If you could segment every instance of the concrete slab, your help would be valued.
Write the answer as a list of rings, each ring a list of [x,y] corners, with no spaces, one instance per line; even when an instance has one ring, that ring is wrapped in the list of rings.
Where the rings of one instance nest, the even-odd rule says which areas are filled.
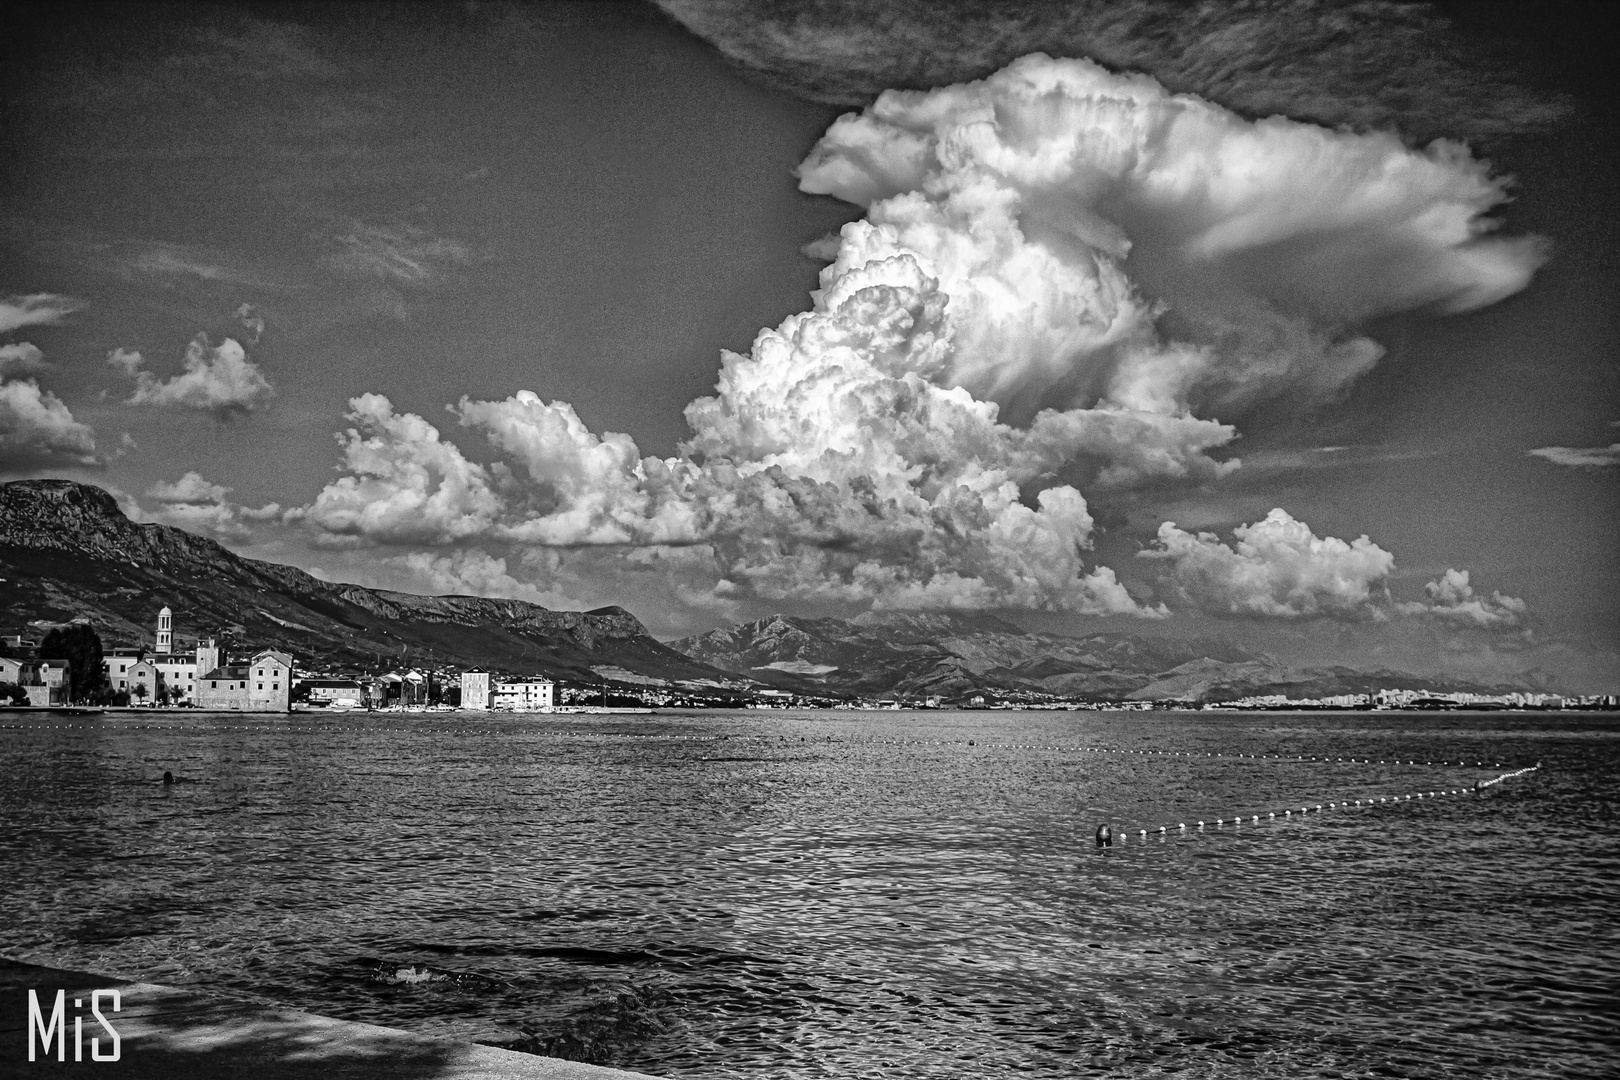
[[[0,1078],[65,1074],[173,1080],[251,1077],[267,1080],[579,1080],[650,1080],[641,1074],[413,1034],[409,1032],[215,996],[191,990],[40,966],[0,957]],[[110,1053],[112,1039],[91,1014],[92,990],[119,990],[121,1010],[113,1014],[105,994],[103,1010],[120,1037],[119,1061],[92,1061],[91,1037],[100,1037],[102,1054]],[[58,990],[64,991],[64,1062],[57,1061],[58,1043],[54,1034],[46,1052],[37,1031],[30,1032],[29,990],[34,990],[45,1022],[49,1026]],[[81,1060],[76,1060],[75,1017],[82,1021]],[[27,1060],[31,1044],[37,1060]]]

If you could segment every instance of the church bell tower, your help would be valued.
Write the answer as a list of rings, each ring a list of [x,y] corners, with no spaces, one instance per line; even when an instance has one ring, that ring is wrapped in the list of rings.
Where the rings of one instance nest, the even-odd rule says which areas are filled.
[[[161,610],[158,617],[157,635],[155,653],[165,655],[172,653],[172,613],[169,607],[165,606]]]

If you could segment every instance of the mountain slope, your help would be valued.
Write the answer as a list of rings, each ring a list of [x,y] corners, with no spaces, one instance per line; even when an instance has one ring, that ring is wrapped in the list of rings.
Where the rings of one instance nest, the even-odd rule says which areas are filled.
[[[1436,681],[1397,672],[1362,673],[1347,668],[1290,670],[1271,658],[1222,641],[1159,638],[1113,633],[1074,637],[1029,632],[994,616],[980,614],[873,612],[848,620],[775,616],[671,642],[671,647],[713,666],[786,688],[905,698],[960,698],[975,692],[1035,693],[1080,700],[1148,700],[1219,701],[1259,694],[1285,694],[1297,698],[1368,692],[1380,688],[1484,691],[1492,688]]]
[[[1152,682],[1156,674],[1196,661],[1283,674],[1265,658],[1225,643],[1151,638],[1122,634],[1101,634],[1078,638],[1028,632],[1002,619],[982,614],[873,612],[852,620],[799,618],[780,615],[671,642],[671,647],[713,666],[782,686],[901,697],[958,696],[977,690],[1030,691],[1083,699],[1120,699]]]
[[[101,488],[64,480],[31,480],[0,485],[0,626],[89,616],[108,645],[149,642],[159,607],[172,607],[180,637],[221,633],[246,646],[284,648],[303,665],[364,666],[438,662],[599,682],[592,668],[613,665],[647,677],[690,680],[735,678],[657,643],[632,614],[614,606],[590,612],[559,612],[521,601],[463,596],[429,597],[322,581],[294,567],[240,557],[215,542],[170,526],[132,523]]]

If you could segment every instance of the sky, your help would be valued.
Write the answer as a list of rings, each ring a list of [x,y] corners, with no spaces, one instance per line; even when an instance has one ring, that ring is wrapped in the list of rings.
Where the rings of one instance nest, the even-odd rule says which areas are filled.
[[[1299,664],[1389,668],[1503,684],[1620,692],[1620,485],[1620,283],[1613,12],[1604,5],[1317,2],[1071,4],[666,0],[655,3],[40,6],[25,10],[4,43],[0,186],[0,478],[71,476],[112,490],[130,515],[210,535],[240,553],[375,587],[513,597],[569,610],[619,603],[667,639],[773,613],[850,616],[871,609],[992,611],[1035,630],[1219,637]]]

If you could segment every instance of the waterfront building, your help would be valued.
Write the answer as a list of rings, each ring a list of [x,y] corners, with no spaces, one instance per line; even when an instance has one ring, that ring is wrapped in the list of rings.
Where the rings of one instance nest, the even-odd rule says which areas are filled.
[[[195,704],[200,708],[225,711],[289,712],[293,669],[292,656],[275,650],[262,650],[243,665],[223,665],[198,677]]]
[[[130,703],[134,705],[153,705],[157,703],[159,694],[162,688],[160,672],[152,661],[143,659],[129,666],[125,680]]]
[[[0,657],[0,682],[18,684],[27,693],[29,705],[38,707],[65,705],[71,702],[71,678],[67,660],[59,660]]]
[[[486,670],[476,668],[462,673],[460,680],[461,692],[460,705],[462,709],[479,710],[487,710],[491,705],[490,676]]]
[[[553,706],[554,684],[551,680],[537,677],[523,679],[498,681],[493,685],[490,708],[520,711],[550,711]]]
[[[215,638],[199,639],[194,649],[188,652],[175,652],[172,610],[165,605],[158,614],[155,649],[149,654],[144,648],[117,648],[104,653],[102,663],[107,683],[114,692],[132,693],[134,685],[143,685],[147,692],[146,702],[155,703],[161,700],[176,704],[195,703],[198,678],[206,673],[224,665],[227,659]],[[149,663],[158,675],[154,681],[143,668],[143,682],[131,683],[136,666],[144,662]]]
[[[311,703],[327,707],[358,708],[363,706],[365,698],[363,687],[359,681],[347,679],[331,679],[329,680],[304,680],[298,685],[308,688],[308,698]]]

